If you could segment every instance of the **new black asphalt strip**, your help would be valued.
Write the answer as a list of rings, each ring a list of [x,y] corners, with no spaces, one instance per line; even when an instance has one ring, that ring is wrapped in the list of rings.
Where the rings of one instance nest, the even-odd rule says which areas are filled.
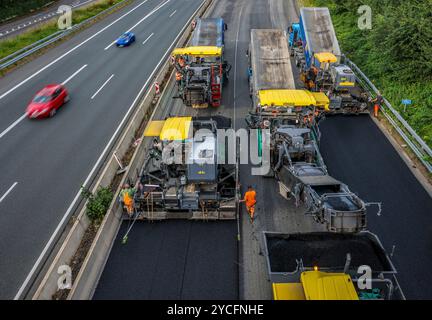
[[[115,241],[111,254],[93,298],[100,299],[238,299],[238,276],[236,227],[236,221],[199,222],[189,221],[171,220],[160,222],[137,222],[130,233],[126,244],[122,244],[122,238],[128,227],[128,222],[123,223]]]
[[[404,293],[408,299],[424,299],[432,297],[432,275],[429,270],[432,263],[432,199],[418,181],[388,140],[382,133],[369,116],[338,116],[328,118],[321,124],[322,136],[320,148],[324,159],[331,174],[336,178],[348,184],[351,190],[359,195],[363,200],[371,202],[382,202],[382,211],[380,216],[374,213],[373,207],[368,212],[368,229],[378,235],[388,253],[392,252],[393,245],[395,246],[392,260],[398,272],[398,279]]]

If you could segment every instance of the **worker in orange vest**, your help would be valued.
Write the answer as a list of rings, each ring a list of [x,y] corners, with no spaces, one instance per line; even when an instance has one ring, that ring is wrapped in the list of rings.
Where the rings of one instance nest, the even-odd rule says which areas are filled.
[[[383,100],[383,98],[379,92],[374,100],[371,101],[374,103],[374,116],[377,117],[378,117],[379,110],[382,104]]]
[[[185,60],[181,55],[178,59],[178,62],[181,68],[184,68],[186,64]]]
[[[251,187],[253,186],[248,186],[248,191],[245,193],[244,198],[245,199],[238,201],[241,202],[245,202],[247,210],[250,216],[251,222],[253,222],[254,218],[255,209],[256,201],[256,191]]]
[[[136,192],[136,188],[131,188],[129,184],[125,184],[122,189],[120,193],[120,199],[123,203],[126,210],[129,215],[133,215],[132,214],[134,210],[134,201],[133,199]]]
[[[177,71],[175,75],[176,79],[177,85],[180,87],[183,76],[181,72]]]

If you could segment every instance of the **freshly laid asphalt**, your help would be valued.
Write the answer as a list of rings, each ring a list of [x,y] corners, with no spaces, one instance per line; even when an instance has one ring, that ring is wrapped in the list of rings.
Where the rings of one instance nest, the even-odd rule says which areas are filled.
[[[237,225],[235,221],[197,222],[173,220],[160,222],[137,222],[125,245],[121,240],[127,230],[128,224],[124,223],[121,228],[112,250],[108,265],[101,278],[94,299],[195,299],[230,300],[238,299],[238,276],[237,251],[235,246]]]
[[[430,269],[432,262],[432,199],[415,177],[392,145],[369,116],[338,117],[329,117],[320,125],[322,132],[322,138],[320,147],[323,157],[330,172],[334,177],[348,184],[351,190],[356,193],[366,202],[382,202],[382,211],[379,217],[372,206],[368,211],[368,229],[372,232],[377,234],[389,254],[395,245],[394,253],[392,260],[398,272],[398,280],[407,299],[430,299],[432,295],[432,276]]]

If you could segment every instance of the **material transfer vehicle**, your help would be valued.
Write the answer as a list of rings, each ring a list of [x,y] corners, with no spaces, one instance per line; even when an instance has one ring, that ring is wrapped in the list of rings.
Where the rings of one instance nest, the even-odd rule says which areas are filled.
[[[348,186],[329,175],[317,145],[316,141],[313,137],[311,129],[307,128],[300,128],[290,125],[282,125],[272,134],[270,152],[271,166],[279,185],[280,194],[287,200],[294,199],[296,206],[305,205],[305,214],[310,215],[318,222],[326,225],[328,231],[339,233],[354,233],[366,229],[366,205],[359,197],[349,190]]]
[[[306,89],[319,92],[325,92],[330,100],[330,104],[328,113],[333,114],[339,113],[344,114],[356,114],[368,112],[368,96],[358,82],[356,76],[349,66],[343,63],[343,58],[330,15],[329,9],[324,7],[316,8],[307,7],[301,8],[300,21],[291,25],[289,29],[289,39],[290,53],[294,58],[296,66],[300,69],[301,76],[300,77],[306,88]]]
[[[224,32],[227,28],[222,18],[209,18],[207,19],[197,19],[196,25],[191,40],[190,46],[185,48],[177,48],[173,51],[172,56],[173,62],[176,69],[176,78],[178,93],[178,97],[182,99],[185,105],[194,108],[206,108],[209,106],[218,107],[221,103],[223,86],[228,78],[228,74],[231,67],[224,59]]]

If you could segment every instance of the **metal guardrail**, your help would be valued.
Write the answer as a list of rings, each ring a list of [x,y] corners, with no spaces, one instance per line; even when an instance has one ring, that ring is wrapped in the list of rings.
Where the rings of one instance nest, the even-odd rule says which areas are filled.
[[[6,57],[0,59],[0,71],[14,64],[20,60],[49,45],[63,38],[88,23],[93,21],[102,15],[115,9],[121,5],[128,0],[124,0],[102,11],[94,16],[87,19],[83,21],[78,24],[74,25],[69,29],[64,30],[60,30],[42,39],[37,41],[30,45],[17,51]]]
[[[406,143],[412,150],[431,174],[432,172],[432,149],[427,144],[415,131],[407,122],[390,103],[388,100],[383,97],[384,105],[380,107],[383,114],[396,130]],[[375,96],[379,94],[379,90],[375,86],[361,70],[357,65],[344,56],[344,62],[350,66],[354,70],[361,85],[368,91],[371,96]]]

